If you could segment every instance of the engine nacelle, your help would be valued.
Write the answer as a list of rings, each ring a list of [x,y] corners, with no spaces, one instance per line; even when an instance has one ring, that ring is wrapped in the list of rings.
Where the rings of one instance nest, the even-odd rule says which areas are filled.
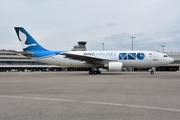
[[[121,71],[123,66],[123,63],[121,62],[110,62],[106,64],[105,63],[104,68],[105,68],[111,71]]]

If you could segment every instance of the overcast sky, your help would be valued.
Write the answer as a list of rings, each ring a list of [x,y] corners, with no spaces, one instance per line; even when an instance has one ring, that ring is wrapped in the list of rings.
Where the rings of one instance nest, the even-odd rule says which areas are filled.
[[[15,33],[14,27],[19,26],[23,27],[43,46],[48,49],[57,50],[69,50],[74,47],[72,46],[77,44],[77,41],[88,41],[86,46],[88,50],[102,50],[102,43],[105,43],[105,50],[132,50],[132,41],[131,36],[135,36],[134,43],[134,50],[145,50],[162,51],[161,45],[165,45],[165,52],[180,52],[180,0],[0,0],[0,49],[11,49],[21,51],[22,49]]]

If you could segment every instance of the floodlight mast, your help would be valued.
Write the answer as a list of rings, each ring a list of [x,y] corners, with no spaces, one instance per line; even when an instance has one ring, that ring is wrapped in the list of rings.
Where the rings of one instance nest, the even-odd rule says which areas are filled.
[[[133,38],[137,38],[135,37],[131,36],[133,37],[129,37],[132,38],[132,52],[133,50]]]
[[[103,52],[104,50],[104,43],[102,43],[103,47]]]

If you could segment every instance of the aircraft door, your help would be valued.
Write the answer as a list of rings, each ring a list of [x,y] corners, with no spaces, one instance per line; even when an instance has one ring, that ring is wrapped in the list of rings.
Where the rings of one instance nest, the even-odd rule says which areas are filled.
[[[158,57],[157,53],[154,53],[153,56],[153,62],[157,62],[158,61]]]
[[[158,54],[157,53],[153,53],[152,56],[151,62],[151,66],[157,66],[158,64]]]

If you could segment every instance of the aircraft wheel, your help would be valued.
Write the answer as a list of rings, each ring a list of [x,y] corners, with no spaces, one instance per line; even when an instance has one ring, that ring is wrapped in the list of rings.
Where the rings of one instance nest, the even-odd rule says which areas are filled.
[[[97,70],[98,71],[94,71],[94,74],[101,74],[101,71]]]
[[[96,71],[93,72],[94,74],[98,74],[98,72]]]
[[[89,74],[93,74],[93,72],[91,71],[89,71]]]
[[[154,71],[151,71],[150,74],[154,74]]]
[[[101,71],[97,70],[99,71],[89,71],[90,76],[92,74],[101,74]]]
[[[101,71],[97,71],[97,74],[101,74]]]

